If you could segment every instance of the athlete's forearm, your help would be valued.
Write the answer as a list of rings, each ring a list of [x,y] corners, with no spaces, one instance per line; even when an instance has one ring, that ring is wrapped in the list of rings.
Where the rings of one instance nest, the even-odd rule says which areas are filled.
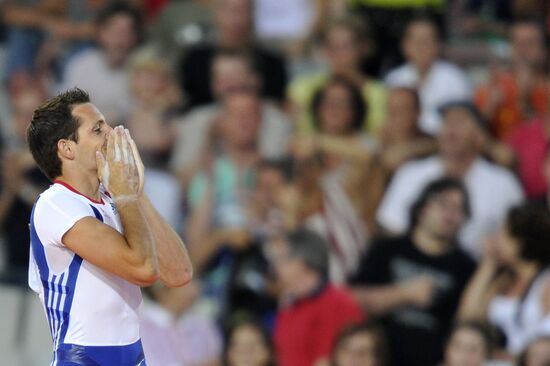
[[[151,284],[159,278],[159,268],[153,235],[144,213],[144,209],[139,201],[136,200],[117,204],[117,209],[119,213],[123,229],[123,234],[128,244],[130,250],[124,259],[135,268],[139,278],[143,281],[145,285]]]
[[[186,248],[181,238],[164,219],[153,206],[147,197],[143,194],[139,200],[140,206],[142,207],[144,215],[153,236],[159,263],[160,280],[168,286],[173,287],[183,286],[191,280],[193,275],[193,268]]]

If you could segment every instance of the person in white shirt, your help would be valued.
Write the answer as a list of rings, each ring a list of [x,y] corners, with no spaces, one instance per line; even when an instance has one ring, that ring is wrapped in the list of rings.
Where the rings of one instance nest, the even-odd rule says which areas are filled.
[[[132,52],[139,42],[142,25],[141,15],[132,7],[122,2],[114,2],[98,14],[96,21],[97,32],[96,37],[97,47],[93,47],[81,52],[69,60],[63,72],[63,78],[59,90],[66,90],[70,88],[77,87],[87,90],[97,106],[112,123],[121,123],[129,116],[132,106],[132,98],[129,83],[129,59]]]
[[[140,287],[151,285],[159,279],[168,286],[183,286],[191,280],[192,268],[186,249],[181,239],[153,207],[143,192],[144,170],[138,151],[128,131],[119,126],[114,129],[108,126],[103,115],[90,101],[88,93],[76,88],[50,99],[35,110],[27,132],[27,140],[34,159],[46,176],[53,181],[53,185],[37,198],[30,220],[31,248],[29,271],[29,286],[38,293],[46,313],[53,340],[53,366],[83,365],[122,366],[145,365],[139,333],[139,311],[142,301]]]
[[[402,43],[402,50],[407,62],[403,65],[389,72],[385,79],[385,83],[391,88],[402,87],[408,87],[418,89],[421,101],[421,114],[419,122],[420,129],[424,132],[433,135],[437,134],[441,126],[441,119],[437,109],[443,104],[453,100],[471,98],[473,92],[469,81],[463,71],[456,66],[440,58],[441,46],[437,25],[427,18],[418,18],[411,21],[406,27]]]
[[[472,209],[472,217],[463,227],[460,234],[460,244],[468,253],[477,258],[480,253],[480,240],[485,236],[496,232],[505,214],[510,207],[522,201],[524,196],[520,185],[512,173],[482,158],[481,154],[484,144],[484,121],[473,104],[466,101],[449,102],[442,109],[443,121],[442,128],[438,136],[438,153],[430,157],[407,163],[397,170],[385,194],[377,213],[377,221],[388,232],[397,234],[405,232],[408,228],[408,210],[420,192],[430,181],[445,175],[463,179],[470,197]]]

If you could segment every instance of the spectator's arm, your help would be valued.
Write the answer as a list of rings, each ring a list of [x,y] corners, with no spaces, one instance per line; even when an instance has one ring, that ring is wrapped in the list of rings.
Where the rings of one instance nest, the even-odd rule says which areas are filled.
[[[495,293],[496,287],[493,285],[497,268],[496,260],[491,258],[483,259],[474,275],[465,289],[458,308],[457,317],[459,321],[474,320],[485,320],[487,316],[488,305]]]

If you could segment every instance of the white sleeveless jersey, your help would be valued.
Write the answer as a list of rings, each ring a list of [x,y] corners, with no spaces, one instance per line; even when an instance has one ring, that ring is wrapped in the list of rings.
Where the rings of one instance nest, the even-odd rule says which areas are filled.
[[[101,202],[94,201],[82,195],[65,183],[56,181],[52,186],[40,195],[35,204],[30,220],[31,240],[31,250],[29,272],[29,286],[38,293],[45,309],[54,343],[54,351],[61,344],[75,344],[85,346],[119,346],[131,344],[139,340],[139,322],[138,315],[142,302],[140,288],[119,277],[105,271],[86,261],[66,247],[62,241],[63,235],[79,220],[88,216],[94,217],[122,233],[122,229],[119,217],[112,199],[101,189]]]

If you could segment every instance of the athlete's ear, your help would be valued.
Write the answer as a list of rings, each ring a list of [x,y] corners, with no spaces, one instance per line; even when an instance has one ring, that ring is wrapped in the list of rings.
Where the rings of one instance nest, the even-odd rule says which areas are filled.
[[[69,160],[73,160],[75,156],[75,151],[73,143],[73,141],[65,139],[60,139],[57,144],[58,152],[59,153],[61,159],[61,157]]]

